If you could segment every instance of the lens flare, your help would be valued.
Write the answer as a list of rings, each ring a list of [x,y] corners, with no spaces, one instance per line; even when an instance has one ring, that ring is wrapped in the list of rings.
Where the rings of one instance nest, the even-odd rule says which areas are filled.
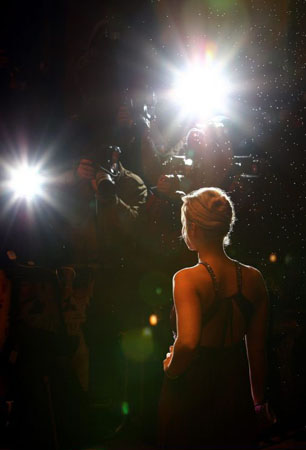
[[[38,167],[32,167],[25,164],[21,166],[10,170],[10,179],[8,183],[8,187],[14,192],[16,198],[23,198],[29,200],[33,199],[33,198],[42,194],[42,186],[44,181],[42,176],[39,173]]]
[[[189,158],[185,160],[185,165],[189,167],[191,167],[193,164],[193,160],[190,158]]]
[[[227,100],[230,90],[230,85],[223,75],[219,66],[214,65],[209,58],[206,64],[200,64],[190,67],[184,72],[179,73],[171,93],[172,98],[180,107],[184,115],[193,115],[199,118],[207,118],[219,113],[226,112]]]
[[[149,322],[151,326],[156,326],[158,322],[158,318],[156,314],[151,314],[149,318]]]
[[[276,253],[271,253],[269,257],[269,261],[272,263],[278,262],[277,261],[277,257]]]
[[[138,362],[142,362],[148,360],[152,354],[154,350],[154,345],[152,333],[151,329],[148,327],[141,329],[133,329],[128,331],[123,335],[121,343],[121,347],[124,354],[127,359]]]
[[[121,408],[123,415],[128,415],[129,413],[129,403],[126,401],[124,401],[121,406]]]

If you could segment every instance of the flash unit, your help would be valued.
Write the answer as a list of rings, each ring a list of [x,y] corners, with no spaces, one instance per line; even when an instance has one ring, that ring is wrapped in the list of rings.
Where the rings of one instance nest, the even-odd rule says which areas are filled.
[[[225,111],[227,104],[227,99],[230,89],[229,83],[222,73],[218,65],[208,64],[202,64],[192,65],[183,72],[178,73],[171,92],[171,97],[180,107],[182,114],[195,116],[199,119],[207,119],[214,115]]]
[[[33,198],[42,194],[42,186],[44,181],[43,178],[39,172],[39,167],[31,166],[24,164],[19,167],[10,169],[10,178],[8,182],[8,187],[14,194],[16,198],[23,198],[28,200],[32,200]]]

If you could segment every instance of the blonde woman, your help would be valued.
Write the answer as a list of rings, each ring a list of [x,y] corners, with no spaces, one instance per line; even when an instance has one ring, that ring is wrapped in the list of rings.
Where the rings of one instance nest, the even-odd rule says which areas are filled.
[[[256,433],[255,410],[265,404],[265,378],[266,370],[265,347],[267,320],[268,296],[262,276],[258,270],[231,259],[225,251],[235,219],[234,206],[225,192],[217,188],[202,188],[183,197],[182,214],[182,234],[188,249],[198,253],[198,265],[180,270],[173,278],[174,305],[172,318],[175,340],[164,362],[165,379],[160,400],[159,440],[161,448],[193,450],[208,448],[253,448]]]

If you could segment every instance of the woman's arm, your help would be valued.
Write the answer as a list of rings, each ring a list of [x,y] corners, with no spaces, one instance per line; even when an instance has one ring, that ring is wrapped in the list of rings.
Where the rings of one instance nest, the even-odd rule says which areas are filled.
[[[184,269],[174,275],[173,282],[173,295],[176,312],[177,336],[172,351],[168,356],[164,362],[164,369],[167,375],[171,378],[175,378],[184,372],[191,362],[193,358],[200,339],[201,327],[201,316],[202,314],[200,301],[195,287],[195,283],[191,273],[192,269]]]
[[[262,404],[265,400],[265,388],[267,367],[266,354],[266,343],[268,314],[268,293],[263,278],[259,271],[252,269],[254,272],[254,298],[255,312],[251,321],[246,337],[246,345],[248,357],[251,389],[254,405]]]

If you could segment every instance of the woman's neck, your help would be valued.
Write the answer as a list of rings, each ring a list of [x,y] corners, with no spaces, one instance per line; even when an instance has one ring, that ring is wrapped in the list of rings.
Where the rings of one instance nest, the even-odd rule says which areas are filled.
[[[223,244],[209,243],[210,244],[205,244],[201,246],[202,247],[198,249],[198,261],[201,262],[206,261],[206,262],[218,260],[223,259],[228,259],[228,257],[225,252],[224,249]]]

